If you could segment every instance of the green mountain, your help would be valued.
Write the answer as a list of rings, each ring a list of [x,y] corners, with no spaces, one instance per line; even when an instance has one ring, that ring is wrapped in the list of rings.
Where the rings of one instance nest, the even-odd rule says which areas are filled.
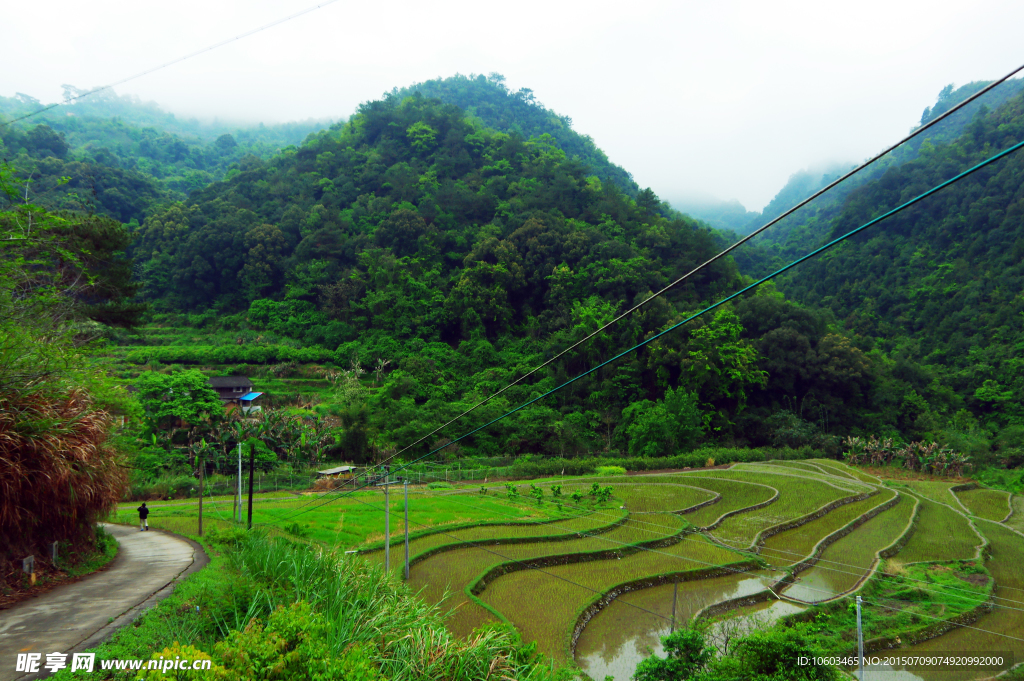
[[[105,91],[9,125],[0,125],[0,156],[33,179],[30,196],[51,208],[92,211],[126,222],[141,222],[155,207],[183,199],[188,194],[228,175],[245,157],[269,158],[281,149],[301,142],[309,133],[325,128],[331,121],[310,121],[278,125],[241,127],[216,122],[204,123],[194,120],[181,120],[153,105]],[[0,124],[44,108],[44,104],[26,95],[0,99]],[[66,85],[68,96],[82,92]]]
[[[572,131],[572,118],[547,110],[535,97],[532,91],[526,87],[512,93],[505,84],[505,77],[493,72],[488,78],[482,75],[456,76],[444,79],[436,79],[413,85],[387,94],[386,99],[398,101],[416,93],[454,105],[465,111],[466,115],[488,127],[504,132],[513,133],[525,139],[549,134],[567,157],[582,162],[603,182],[612,182],[626,195],[634,198],[639,190],[631,175],[621,167],[611,163],[591,137]]]
[[[5,129],[4,144],[30,171],[50,205],[81,198],[72,184],[90,178],[94,207],[138,222],[130,252],[157,320],[198,333],[172,347],[153,337],[119,337],[130,357],[247,370],[291,359],[326,362],[343,377],[329,410],[382,446],[402,446],[563,349],[718,251],[731,238],[671,209],[649,190],[639,190],[595,145],[523,92],[510,93],[498,77],[460,77],[415,86],[361,106],[353,117],[278,151],[241,154],[220,137],[196,146],[186,158],[162,161],[166,176],[145,172],[154,157],[145,139],[179,140],[172,133],[95,118],[89,134],[109,147],[125,127],[119,159],[101,163],[87,142],[76,146],[49,124]],[[1019,419],[1019,336],[1017,176],[994,173],[964,184],[949,202],[876,229],[848,246],[717,312],[662,338],[464,443],[469,453],[579,454],[600,449],[660,455],[700,442],[804,445],[836,451],[838,435],[857,434],[938,439],[986,459],[1013,458]],[[1019,95],[994,110],[979,109],[967,126],[908,151],[790,220],[788,230],[717,265],[513,389],[469,418],[461,429],[480,424],[650,336],[742,285],[747,275],[761,272],[952,174],[1013,138],[1021,127]],[[219,147],[231,159],[208,162],[223,178],[184,193],[168,179]],[[823,172],[796,175],[766,213],[829,179]],[[363,365],[376,366],[373,382],[356,381]],[[118,192],[131,200],[117,213]]]
[[[879,345],[900,359],[918,394],[940,399],[939,393],[949,386],[990,429],[1024,425],[1024,296],[1024,156],[1018,153],[961,181],[885,222],[882,228],[859,235],[829,257],[808,263],[804,269],[778,284],[790,296],[809,305],[831,309],[850,331],[878,339]],[[841,235],[1024,138],[1024,95],[1018,94],[991,112],[982,106],[960,136],[945,144],[924,143],[915,159],[887,170],[879,179],[848,194],[837,220],[829,226],[828,239]]]
[[[1005,82],[916,138],[898,148],[856,175],[780,222],[756,239],[756,243],[764,247],[763,251],[736,256],[746,272],[753,275],[767,273],[822,244],[831,233],[833,222],[839,219],[849,196],[860,188],[877,182],[889,170],[916,159],[924,149],[948,143],[960,137],[968,125],[978,113],[996,108],[1017,96],[1024,88],[1024,79],[1013,79]],[[765,208],[761,216],[740,233],[748,233],[791,208],[852,168],[853,164],[834,164],[826,167],[797,172]],[[956,88],[949,84],[939,95],[935,105],[924,110],[920,125],[927,123],[988,85],[989,81],[978,81]]]
[[[760,218],[760,213],[755,211],[748,211],[738,200],[724,201],[711,198],[674,198],[669,200],[674,209],[708,224],[717,229],[729,231],[743,235],[748,233],[748,225]]]

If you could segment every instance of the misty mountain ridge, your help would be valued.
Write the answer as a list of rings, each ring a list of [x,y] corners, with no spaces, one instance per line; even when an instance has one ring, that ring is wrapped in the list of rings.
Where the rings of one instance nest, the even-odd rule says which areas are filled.
[[[309,133],[326,128],[342,118],[309,119],[279,123],[270,123],[213,118],[209,119],[178,115],[164,109],[156,102],[143,100],[135,95],[118,95],[113,88],[105,89],[83,97],[90,90],[64,84],[64,103],[24,121],[27,126],[46,123],[57,129],[68,127],[60,123],[70,118],[117,119],[128,125],[141,128],[152,127],[168,133],[184,137],[193,137],[208,143],[225,134],[239,135],[251,130],[250,135],[272,138],[283,146],[301,143]],[[17,93],[12,97],[0,97],[0,121],[24,116],[52,105],[24,93]],[[82,98],[69,101],[73,96]]]

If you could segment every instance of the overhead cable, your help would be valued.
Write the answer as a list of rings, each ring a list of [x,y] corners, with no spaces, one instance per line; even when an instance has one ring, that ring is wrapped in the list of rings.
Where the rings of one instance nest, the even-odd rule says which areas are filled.
[[[477,433],[589,375],[594,372],[653,342],[693,320],[756,288],[793,268],[871,227],[901,212],[953,184],[1024,147],[1024,140],[996,154],[873,219],[843,235],[832,240],[734,293],[639,343],[602,362],[538,396],[527,401],[480,426],[471,430],[456,438],[399,467],[397,472],[429,457],[445,448]],[[313,508],[332,501],[329,499]],[[349,494],[363,487],[344,493]],[[300,511],[296,516],[306,511]]]
[[[35,116],[62,105],[69,104],[73,102],[109,89],[192,58],[286,22],[331,4],[339,0],[324,0],[323,2],[295,13],[204,48],[127,77],[104,86],[98,87],[75,96],[66,97],[63,102],[56,103],[6,122],[0,122],[0,128]]]
[[[571,345],[498,391],[490,395],[465,411],[387,458],[384,463],[393,459],[471,413],[545,367],[551,364],[665,293],[738,248],[782,220],[907,142],[944,120],[1024,69],[1023,64],[930,121],[919,127],[902,139],[827,185],[810,196],[685,274],[616,317],[580,340]]]

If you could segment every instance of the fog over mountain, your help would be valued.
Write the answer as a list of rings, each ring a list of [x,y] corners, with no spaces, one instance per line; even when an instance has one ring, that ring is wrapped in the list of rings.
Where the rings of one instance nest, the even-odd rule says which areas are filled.
[[[401,0],[388,4],[385,21],[378,6],[335,3],[118,86],[119,94],[133,94],[184,117],[267,123],[349,117],[360,103],[376,99],[393,88],[455,74],[504,74],[512,91],[528,87],[547,108],[572,118],[575,131],[591,136],[614,164],[630,170],[638,184],[666,197],[706,194],[740,202],[748,211],[761,211],[794,171],[830,159],[863,160],[907,132],[943,86],[999,77],[1020,62],[1018,31],[1024,17],[1023,4],[998,0],[944,6],[941,12],[922,12],[915,4],[869,1],[856,11],[806,2],[760,3],[736,0],[702,6],[654,1],[623,4],[597,2],[584,11],[572,4],[525,2],[514,11],[450,1],[428,6]],[[18,65],[0,72],[0,97],[25,93],[44,102],[60,101],[64,83],[86,88],[114,82],[284,18],[307,6],[281,0],[227,0],[217,3],[182,0],[173,11],[114,0],[86,4],[62,3],[58,13],[45,3],[23,3],[4,8],[5,54]]]

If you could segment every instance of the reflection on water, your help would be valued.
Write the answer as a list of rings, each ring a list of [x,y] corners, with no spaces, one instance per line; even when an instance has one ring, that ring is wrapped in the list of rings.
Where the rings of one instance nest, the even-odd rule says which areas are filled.
[[[604,679],[608,674],[618,681],[628,681],[634,672],[637,664],[652,653],[664,655],[659,638],[670,633],[672,609],[673,584],[667,584],[621,595],[591,620],[579,638],[576,651],[576,661],[593,679]],[[702,608],[721,601],[761,592],[777,578],[777,574],[769,571],[753,571],[710,579],[679,583],[676,610],[676,622],[685,622]]]
[[[799,574],[795,583],[785,590],[785,596],[811,603],[827,599],[849,589],[851,585],[851,576],[843,571],[853,569],[842,567],[835,569],[823,568],[816,566]]]
[[[784,616],[795,614],[804,611],[806,607],[784,601],[773,600],[729,611],[716,621],[709,629],[707,634],[709,642],[721,650],[726,640],[733,640],[738,637],[744,636],[754,631],[766,629]]]
[[[964,681],[991,677],[1015,663],[1024,662],[1024,596],[1024,538],[994,522],[980,522],[979,527],[991,542],[992,557],[985,563],[997,583],[994,593],[995,608],[972,624],[914,646],[886,652],[902,655],[944,656],[954,654],[979,655],[1003,655],[1006,664],[999,668],[943,670],[937,667],[912,667],[894,671],[889,668],[878,668],[865,672],[865,681]]]

